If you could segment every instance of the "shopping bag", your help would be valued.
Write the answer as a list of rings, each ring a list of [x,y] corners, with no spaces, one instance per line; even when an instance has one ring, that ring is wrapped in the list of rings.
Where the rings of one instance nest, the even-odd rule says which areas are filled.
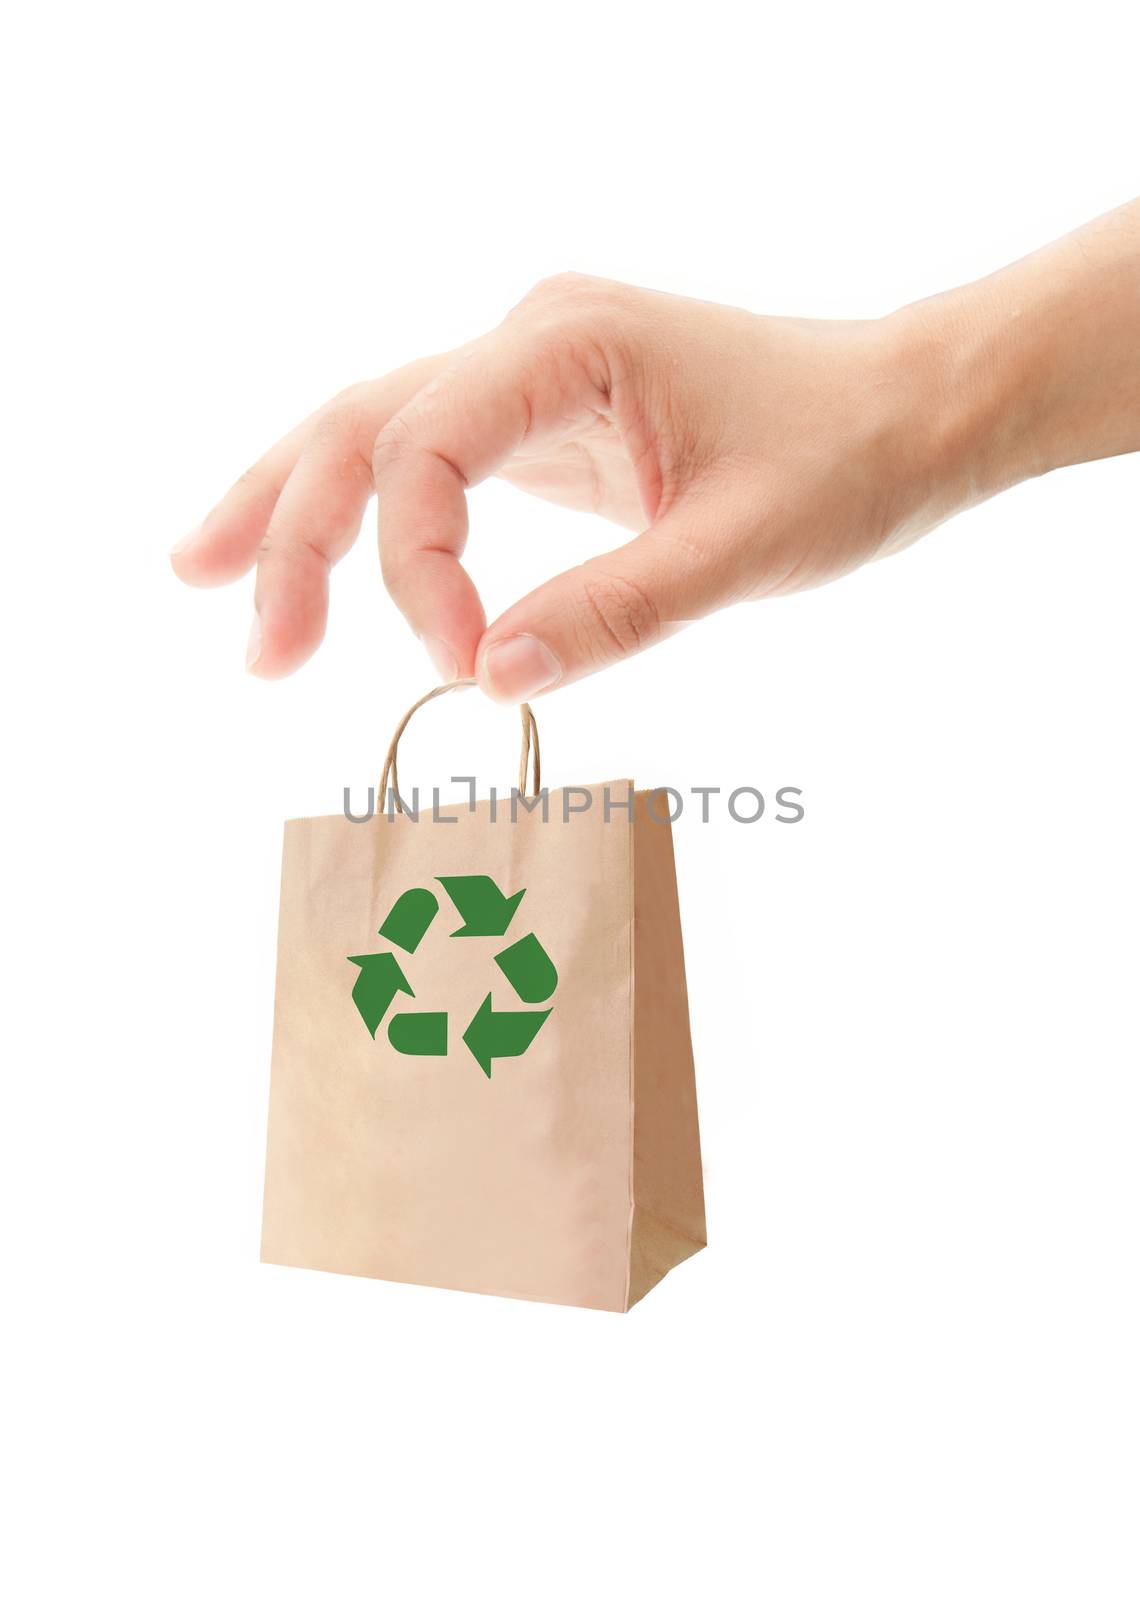
[[[262,1247],[265,1262],[617,1311],[626,1310],[706,1241],[701,1160],[680,921],[668,808],[626,782],[542,791],[537,731],[530,707],[522,707],[523,751],[518,788],[482,801],[428,809],[401,795],[397,758],[400,733],[421,704],[456,685],[444,685],[413,706],[395,733],[372,817],[356,822],[344,814],[285,823]]]

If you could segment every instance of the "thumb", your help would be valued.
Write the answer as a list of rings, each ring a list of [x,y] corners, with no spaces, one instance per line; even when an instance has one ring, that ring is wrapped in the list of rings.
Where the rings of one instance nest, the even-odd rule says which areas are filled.
[[[574,681],[648,647],[736,597],[728,592],[724,562],[714,554],[722,544],[715,529],[694,526],[679,505],[657,524],[627,544],[557,576],[516,603],[483,634],[476,653],[476,674],[480,687],[493,699],[513,703]]]

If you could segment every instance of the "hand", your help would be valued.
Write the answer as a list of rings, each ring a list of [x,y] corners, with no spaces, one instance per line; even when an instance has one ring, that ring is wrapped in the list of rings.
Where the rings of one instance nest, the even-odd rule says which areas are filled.
[[[1038,369],[1024,348],[1009,358],[1011,315],[1024,311],[1058,246],[982,284],[872,322],[815,322],[768,317],[573,275],[542,282],[492,333],[459,350],[346,390],[273,447],[173,555],[176,571],[191,584],[228,582],[258,564],[250,669],[271,678],[293,671],[317,648],[326,624],[328,571],[356,538],[369,495],[378,495],[381,563],[387,587],[444,677],[473,674],[495,699],[520,700],[593,672],[726,605],[818,585],[908,543],[962,506],[1066,458],[1063,437],[1051,458],[1041,440],[1074,428],[1042,401]],[[636,534],[621,546],[555,577],[512,606],[488,628],[477,592],[460,563],[468,529],[466,491],[493,474],[560,505],[599,513]],[[1053,374],[1063,335],[1043,347]],[[1088,369],[1087,328],[1072,334]],[[1129,249],[1135,250],[1136,208],[1130,209]],[[1087,239],[1076,253],[1091,272]]]
[[[518,699],[571,680],[654,642],[680,625],[727,604],[822,582],[854,567],[897,538],[923,497],[915,472],[915,385],[899,381],[895,331],[886,325],[783,321],[586,278],[567,277],[540,284],[496,331],[459,351],[346,390],[285,438],[245,475],[173,558],[180,577],[199,585],[230,581],[258,563],[251,668],[266,677],[290,673],[317,648],[326,624],[328,571],[352,543],[373,490],[379,498],[381,562],[388,589],[445,677],[472,674],[497,698]],[[560,575],[519,601],[488,630],[481,602],[460,561],[467,534],[466,490],[493,473],[562,506],[595,511],[640,534],[617,549]]]

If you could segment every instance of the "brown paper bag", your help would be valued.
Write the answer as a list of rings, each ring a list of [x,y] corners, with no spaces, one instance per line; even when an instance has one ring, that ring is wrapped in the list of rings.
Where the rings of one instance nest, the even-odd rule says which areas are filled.
[[[520,805],[505,798],[411,814],[384,805],[390,771],[397,796],[396,745],[413,707],[396,733],[372,820],[358,824],[343,816],[288,821],[285,827],[262,1255],[267,1262],[623,1312],[706,1241],[701,1160],[671,828],[628,782],[563,791]],[[534,794],[540,787],[537,734],[529,707],[523,707],[523,776],[532,757]]]

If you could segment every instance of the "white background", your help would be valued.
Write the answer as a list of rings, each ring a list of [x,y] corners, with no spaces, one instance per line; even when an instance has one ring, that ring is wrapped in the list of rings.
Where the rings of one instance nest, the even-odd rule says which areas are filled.
[[[1136,1596],[1138,1379],[1135,650],[1140,462],[1108,461],[1023,487],[837,587],[728,614],[540,706],[549,780],[800,785],[808,811],[801,826],[679,823],[676,835],[707,1170],[710,1245],[625,1318],[257,1266],[281,818],[338,810],[342,785],[371,783],[394,719],[433,677],[381,587],[370,532],[337,572],[327,645],[295,680],[269,685],[242,675],[251,591],[188,592],[170,576],[165,552],[266,444],[337,388],[487,329],[543,274],[574,268],[769,311],[863,317],[988,271],[1139,191],[1134,21],[1124,5],[817,6],[230,4],[27,6],[8,30],[0,98],[6,160],[4,346],[5,953],[3,1182],[8,1592],[16,1596],[683,1595],[798,1597]],[[475,497],[470,565],[493,613],[544,575],[614,541],[610,531],[490,485]],[[513,774],[515,720],[469,694],[421,719],[404,759],[425,779],[467,770],[489,748]]]

